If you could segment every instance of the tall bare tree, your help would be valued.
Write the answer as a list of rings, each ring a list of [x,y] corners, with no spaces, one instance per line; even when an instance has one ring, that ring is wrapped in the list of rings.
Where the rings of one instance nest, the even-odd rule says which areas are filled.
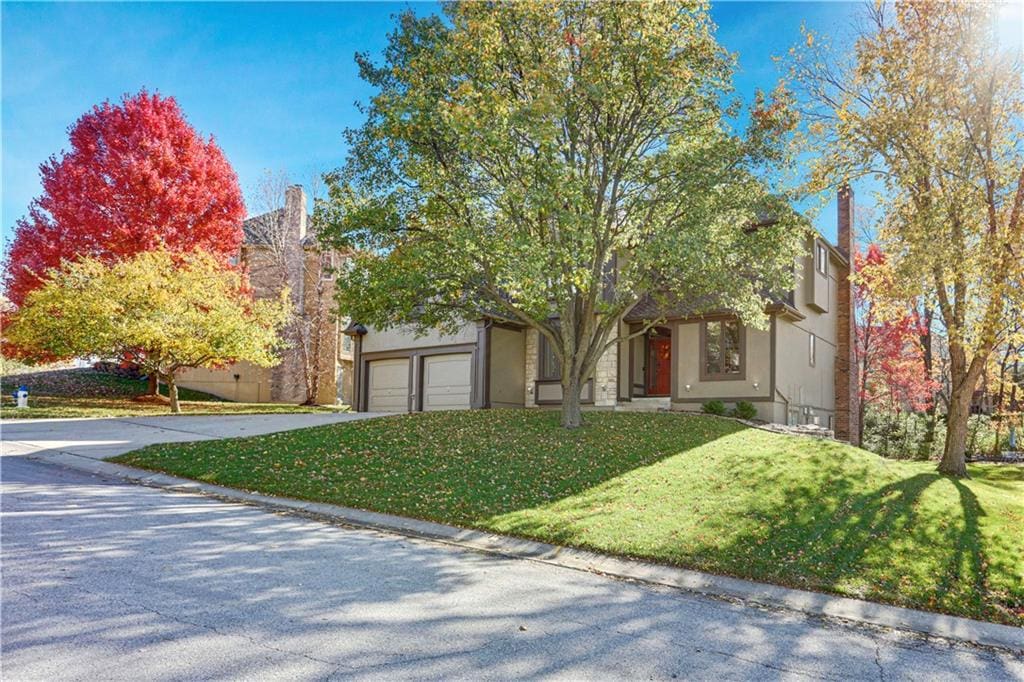
[[[306,211],[306,206],[293,206],[286,200],[291,182],[285,173],[267,171],[252,188],[248,204],[251,213],[256,215],[246,222],[246,239],[251,246],[247,266],[257,287],[269,291],[257,291],[257,295],[273,294],[275,290],[288,289],[293,303],[292,312],[285,326],[284,336],[292,349],[285,354],[283,362],[293,364],[292,370],[281,373],[292,384],[285,387],[289,392],[302,394],[304,405],[318,402],[323,378],[328,372],[333,373],[336,337],[333,269],[337,266],[338,254],[331,250],[321,251],[317,237],[320,230],[316,210],[307,217],[289,214],[296,211]],[[320,175],[313,173],[307,186],[314,205],[322,201]],[[300,219],[307,225],[305,234],[296,233],[295,227]]]

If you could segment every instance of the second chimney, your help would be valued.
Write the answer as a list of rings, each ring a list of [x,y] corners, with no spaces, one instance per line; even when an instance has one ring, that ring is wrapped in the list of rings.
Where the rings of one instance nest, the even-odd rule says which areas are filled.
[[[286,188],[284,213],[283,217],[285,260],[293,305],[301,311],[304,298],[305,275],[304,271],[305,259],[303,242],[307,233],[306,195],[301,185],[291,185]]]
[[[854,207],[853,190],[845,184],[839,188],[837,199],[838,212],[837,247],[847,259],[847,265],[838,269],[837,322],[837,343],[834,373],[835,407],[835,420],[834,429],[836,438],[859,446],[861,433],[859,400],[858,367],[856,355],[856,324],[854,308],[854,284],[851,277],[856,249],[853,233]]]

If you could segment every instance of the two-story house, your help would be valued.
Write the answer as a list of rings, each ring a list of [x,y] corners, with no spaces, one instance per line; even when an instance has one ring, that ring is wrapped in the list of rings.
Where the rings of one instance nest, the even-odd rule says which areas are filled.
[[[272,368],[261,368],[248,363],[237,363],[218,369],[185,369],[177,381],[179,386],[200,390],[234,401],[300,403],[306,400],[305,371],[315,366],[308,358],[311,350],[319,354],[316,404],[352,403],[352,338],[342,333],[345,325],[334,313],[334,292],[330,269],[337,255],[321,251],[308,229],[311,221],[306,209],[307,199],[302,186],[294,185],[285,189],[284,206],[276,210],[248,218],[243,224],[243,244],[237,260],[247,273],[253,294],[256,298],[276,298],[287,286],[297,318],[296,328],[285,330],[285,337],[303,334],[303,338],[287,338],[289,345],[282,351],[280,363]]]
[[[603,356],[581,392],[581,402],[592,409],[665,409],[696,412],[709,400],[752,402],[762,421],[786,424],[816,424],[835,431],[837,437],[850,440],[857,431],[853,296],[849,275],[854,248],[852,191],[845,187],[838,196],[838,246],[819,235],[810,236],[796,265],[799,276],[793,292],[768,306],[768,330],[750,329],[728,311],[694,314],[683,306],[673,310],[659,310],[648,300],[640,300],[622,322],[621,337],[645,320],[664,319],[642,336],[614,346]],[[449,333],[435,332],[418,337],[406,328],[380,331],[353,324],[345,331],[355,338],[354,369],[354,407],[361,411],[404,412],[452,409],[559,406],[562,397],[556,357],[538,331],[483,319]]]

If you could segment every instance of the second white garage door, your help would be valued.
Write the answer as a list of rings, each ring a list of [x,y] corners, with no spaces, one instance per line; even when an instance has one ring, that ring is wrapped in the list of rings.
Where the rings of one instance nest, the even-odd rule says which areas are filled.
[[[469,409],[471,405],[471,354],[467,353],[427,356],[423,357],[423,400],[422,407],[423,411],[458,409]]]
[[[400,359],[377,360],[369,363],[368,409],[372,412],[404,412],[408,410],[409,381],[409,359]]]

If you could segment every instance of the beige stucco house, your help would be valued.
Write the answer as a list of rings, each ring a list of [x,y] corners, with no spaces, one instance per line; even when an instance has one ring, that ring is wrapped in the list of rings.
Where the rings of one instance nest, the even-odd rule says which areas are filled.
[[[622,330],[660,316],[665,322],[639,337],[610,349],[599,361],[593,376],[582,389],[581,400],[592,409],[666,409],[697,412],[705,401],[716,399],[732,405],[741,400],[755,404],[760,420],[785,424],[815,424],[835,431],[837,437],[850,440],[857,419],[852,294],[849,273],[853,250],[851,190],[844,188],[839,195],[838,246],[817,235],[807,239],[805,252],[796,265],[800,276],[793,292],[769,306],[770,321],[767,331],[748,328],[727,311],[694,317],[684,309],[654,312],[649,301],[640,301],[624,319]],[[396,412],[481,408],[559,406],[561,388],[554,356],[536,330],[481,319],[450,333],[433,333],[418,337],[405,328],[381,331],[353,324],[347,331],[354,339],[354,408],[365,411]]]
[[[316,327],[315,343],[306,343],[306,348],[313,347],[320,353],[318,389],[316,399],[317,404],[350,404],[352,400],[353,339],[343,334],[345,323],[333,315],[333,283],[329,269],[337,255],[321,252],[308,231],[310,217],[306,212],[307,201],[302,186],[294,185],[286,188],[283,208],[246,219],[243,225],[244,240],[238,259],[248,273],[253,293],[257,298],[277,298],[285,287],[289,289],[294,309],[300,311],[300,323]],[[262,368],[244,362],[217,369],[190,369],[182,371],[177,385],[207,392],[232,401],[298,403],[306,401],[306,387],[304,375],[303,345],[298,339],[290,339],[291,346],[283,352],[281,362],[273,368]]]

